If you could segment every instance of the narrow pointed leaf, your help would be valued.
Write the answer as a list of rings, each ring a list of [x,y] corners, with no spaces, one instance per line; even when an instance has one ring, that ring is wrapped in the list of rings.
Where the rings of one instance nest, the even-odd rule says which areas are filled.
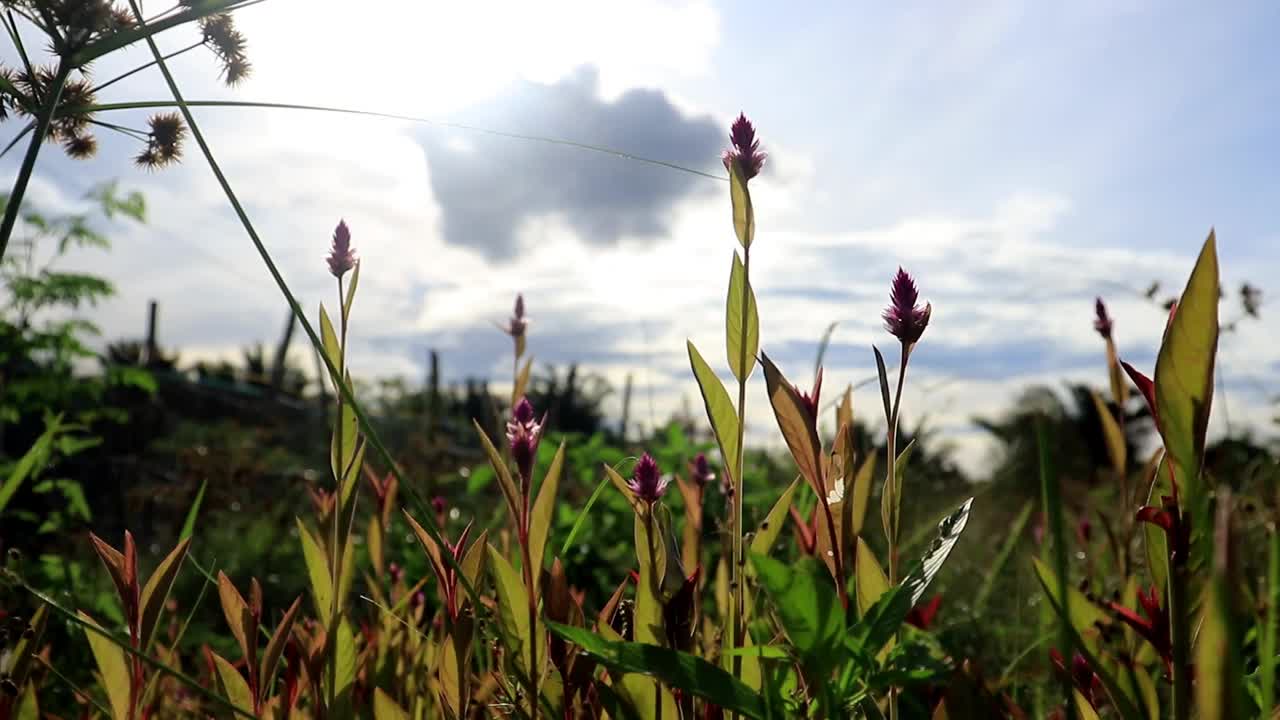
[[[220,683],[224,694],[233,706],[251,714],[254,709],[254,701],[248,683],[242,674],[226,659],[214,652],[210,651],[214,661]]]
[[[760,583],[773,601],[773,607],[791,643],[800,654],[802,663],[818,675],[830,668],[837,658],[834,651],[844,630],[844,612],[829,573],[813,558],[804,558],[792,565],[760,555],[752,555],[751,560]]]
[[[528,612],[528,597],[520,575],[497,549],[490,545],[488,547],[490,568],[498,594],[500,624],[507,642],[521,648],[519,659],[522,667],[528,672],[530,665],[531,635]]]
[[[890,587],[888,579],[873,552],[863,539],[859,537],[857,541],[856,560],[856,592],[858,609],[861,614],[865,614]]]
[[[342,356],[338,336],[323,304],[320,305],[320,322],[322,346],[325,354],[336,369],[342,371]],[[338,377],[330,372],[330,379],[334,386],[335,392],[339,381]]]
[[[730,191],[733,223],[736,237],[744,249],[748,248],[753,243],[755,228],[754,213],[751,199],[746,179],[737,163],[730,163]]]
[[[253,662],[250,642],[252,638],[256,637],[257,629],[253,616],[247,603],[226,575],[220,571],[217,577],[219,596],[224,616],[231,631],[240,646],[243,656],[247,662]]]
[[[179,535],[179,540],[187,540],[192,537],[208,483],[206,478],[202,483],[193,502],[188,511]]]
[[[291,636],[292,628],[302,599],[300,595],[293,602],[277,626],[266,647],[263,657],[259,678],[261,685],[260,692],[260,699],[264,700],[269,696],[277,667],[286,644]]]
[[[474,587],[479,583],[485,569],[485,560],[487,556],[487,546],[488,530],[480,534],[465,553],[460,564],[463,574]],[[464,605],[470,601],[470,596],[463,592],[460,598],[460,604]]]
[[[529,530],[529,551],[533,568],[534,590],[535,594],[539,585],[546,545],[552,522],[557,493],[565,455],[565,445],[562,440],[544,476],[531,512]]]
[[[740,478],[740,470],[737,466],[738,456],[738,412],[720,380],[690,341],[686,345],[692,369],[699,386],[708,418],[721,453],[723,463],[734,479]]]
[[[1160,429],[1166,449],[1180,472],[1186,474],[1186,483],[1194,483],[1202,465],[1205,440],[1214,383],[1214,364],[1219,332],[1218,310],[1220,289],[1215,237],[1211,230],[1165,334],[1157,360],[1154,379]]]
[[[752,373],[759,348],[759,321],[755,297],[740,257],[735,251],[726,302],[726,345],[728,364],[735,377],[743,382]],[[744,340],[744,315],[745,313],[746,331]]]
[[[552,632],[577,645],[585,652],[615,672],[644,674],[658,679],[669,686],[681,689],[729,711],[738,713],[746,717],[762,719],[766,717],[766,708],[761,696],[720,668],[694,655],[647,644],[609,641],[584,629],[549,622]]]
[[[373,707],[373,714],[374,720],[411,720],[409,715],[381,688],[376,688],[375,691]]]
[[[816,425],[809,416],[799,395],[768,356],[762,354],[762,362],[769,398],[779,427],[800,471],[816,494],[826,494],[822,478],[822,456],[821,443],[816,430]]]
[[[298,534],[302,544],[304,560],[307,570],[317,618],[328,618],[332,610],[332,579],[325,553],[320,544],[301,520],[297,519]]]
[[[851,532],[852,536],[858,536],[862,533],[869,504],[870,491],[873,484],[876,461],[875,455],[869,455],[858,468],[852,488],[846,488],[844,502],[852,503],[850,516],[852,525]]]
[[[190,539],[184,539],[164,558],[154,571],[142,591],[140,596],[141,618],[141,647],[148,648],[167,598],[183,562],[190,543]]]
[[[1095,390],[1091,396],[1101,423],[1109,457],[1113,467],[1118,473],[1126,473],[1127,463],[1127,447],[1124,434],[1107,404]]]
[[[130,716],[130,675],[123,650],[111,639],[86,627],[86,635],[100,675],[103,687],[106,692],[114,720],[127,720]],[[100,628],[87,614],[80,612],[78,617],[86,624]]]
[[[801,480],[798,476],[788,487],[776,502],[752,538],[749,550],[750,555],[758,555],[769,556],[778,537],[785,526],[788,514],[796,491],[800,484]],[[752,578],[755,574],[755,564],[749,564],[747,568],[747,575]]]
[[[482,446],[497,477],[501,488],[513,518],[517,516],[521,505],[519,492],[510,472],[508,465],[478,422],[473,419],[473,425],[481,441]]]
[[[891,408],[890,391],[886,365],[882,355],[878,348],[873,345],[873,351],[876,363],[878,376],[879,385],[881,392],[885,419],[888,423],[892,415]]]

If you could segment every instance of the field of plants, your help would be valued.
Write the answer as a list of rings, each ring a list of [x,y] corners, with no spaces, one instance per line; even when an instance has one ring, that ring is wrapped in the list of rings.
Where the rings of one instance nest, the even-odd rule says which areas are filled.
[[[811,378],[774,362],[753,287],[752,251],[758,244],[752,180],[769,167],[765,144],[745,114],[726,128],[724,199],[724,295],[722,344],[686,347],[689,381],[702,405],[644,433],[605,413],[606,381],[579,367],[538,369],[528,349],[538,297],[514,296],[504,325],[510,378],[443,384],[436,364],[422,386],[370,377],[348,357],[349,343],[372,330],[353,321],[352,310],[392,260],[359,253],[361,229],[334,217],[332,237],[317,239],[314,273],[331,284],[331,298],[314,311],[299,304],[195,119],[153,36],[193,26],[230,86],[251,71],[232,13],[252,0],[188,0],[148,17],[137,2],[3,0],[0,17],[24,64],[0,70],[0,118],[18,131],[6,152],[24,153],[0,225],[0,549],[0,720],[51,718],[643,718],[1088,718],[1199,720],[1276,717],[1280,587],[1276,444],[1239,433],[1208,442],[1218,344],[1236,302],[1222,285],[1213,230],[1170,302],[1154,366],[1138,368],[1121,358],[1105,298],[1078,317],[1097,331],[1096,381],[1060,392],[1036,387],[1002,417],[977,420],[1000,448],[985,479],[968,478],[928,428],[904,423],[928,408],[904,408],[914,353],[931,341],[930,289],[903,267],[883,281],[884,305],[855,309],[882,318],[883,340],[865,354],[877,380],[855,392],[850,378],[824,377],[821,350]],[[206,163],[292,314],[279,348],[248,347],[242,363],[188,363],[154,338],[99,343],[91,309],[116,291],[111,279],[61,269],[67,252],[109,252],[113,231],[148,222],[147,198],[109,183],[92,189],[85,214],[40,207],[25,197],[36,166],[50,152],[88,159],[106,131],[135,138],[141,166]],[[115,80],[90,77],[91,62],[137,44],[148,46],[173,98],[139,131],[113,124],[94,93]],[[756,443],[761,428],[748,429],[748,387],[765,389],[776,443]],[[314,374],[286,361],[296,328],[318,359]],[[34,30],[45,36],[50,64],[34,62],[21,38]],[[1239,311],[1258,317],[1257,290],[1244,286]]]

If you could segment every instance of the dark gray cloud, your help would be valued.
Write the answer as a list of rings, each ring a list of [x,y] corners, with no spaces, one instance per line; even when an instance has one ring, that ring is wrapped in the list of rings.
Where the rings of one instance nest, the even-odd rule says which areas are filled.
[[[693,192],[722,190],[708,179],[572,147],[472,133],[460,134],[432,129],[418,134],[428,155],[433,191],[442,208],[444,238],[451,244],[469,247],[492,259],[510,258],[517,253],[516,231],[523,220],[553,214],[564,219],[585,243],[612,246],[625,236],[659,238],[670,230],[670,209],[680,199]],[[472,125],[533,135],[572,139],[665,161],[709,170],[716,168],[723,132],[713,118],[684,116],[660,90],[632,89],[609,102],[598,97],[597,72],[586,66],[554,85],[520,82],[498,98],[470,109],[456,120]],[[456,137],[465,141],[465,147],[450,141]]]

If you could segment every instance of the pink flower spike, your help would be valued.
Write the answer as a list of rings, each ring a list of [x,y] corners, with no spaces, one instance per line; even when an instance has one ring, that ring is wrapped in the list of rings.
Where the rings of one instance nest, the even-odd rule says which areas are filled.
[[[743,175],[744,179],[750,180],[759,174],[767,158],[767,154],[759,149],[760,142],[755,136],[755,129],[752,123],[746,118],[742,112],[731,126],[730,138],[732,147],[723,151],[722,160],[727,171],[732,172],[732,166],[736,163]]]
[[[1114,324],[1101,297],[1097,297],[1095,304],[1095,314],[1094,329],[1105,339],[1111,339]]]
[[[931,304],[927,303],[922,309],[918,305],[918,292],[915,282],[900,266],[891,285],[890,303],[882,315],[886,330],[905,344],[912,345],[917,343],[928,324],[931,316]]]
[[[356,263],[355,253],[351,245],[351,236],[348,226],[341,219],[333,234],[331,250],[327,260],[331,274],[340,279],[344,274],[353,268]]]
[[[662,475],[656,461],[646,452],[638,461],[633,472],[633,476],[627,482],[628,488],[642,501],[651,506],[659,501],[664,494],[670,481],[669,477]]]

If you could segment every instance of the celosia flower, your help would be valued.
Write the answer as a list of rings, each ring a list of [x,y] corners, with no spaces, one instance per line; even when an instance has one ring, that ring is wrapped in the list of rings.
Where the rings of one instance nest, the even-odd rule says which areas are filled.
[[[542,422],[535,419],[535,410],[527,398],[521,399],[513,410],[512,420],[507,423],[507,438],[511,452],[522,481],[522,486],[527,487],[532,475],[532,470],[542,432]]]
[[[1105,339],[1110,339],[1112,334],[1113,322],[1101,297],[1097,297],[1095,304],[1095,312],[1096,316],[1094,324],[1095,330]]]
[[[727,171],[732,172],[732,166],[736,163],[746,180],[750,180],[760,173],[767,158],[767,154],[759,149],[759,141],[755,136],[754,125],[741,113],[731,126],[730,140],[733,146],[722,153],[722,160]]]
[[[704,453],[699,453],[692,462],[690,470],[691,478],[699,487],[704,487],[716,478],[715,474],[711,469],[706,457]]]
[[[348,226],[341,219],[334,231],[332,242],[331,251],[327,259],[330,271],[335,277],[341,279],[344,274],[352,269],[357,261],[351,243],[351,236]]]
[[[627,485],[636,496],[648,505],[652,505],[660,500],[664,494],[670,481],[669,477],[662,475],[656,462],[649,454],[645,452],[636,464],[632,477],[627,481]]]
[[[515,301],[513,314],[506,326],[503,330],[509,335],[517,339],[523,337],[528,326],[528,322],[525,316],[525,308],[522,294],[518,294]]]
[[[913,278],[900,267],[892,283],[890,303],[882,315],[887,330],[905,344],[911,345],[917,342],[926,328],[931,317],[931,304],[927,303],[922,309],[918,305],[918,291]]]

